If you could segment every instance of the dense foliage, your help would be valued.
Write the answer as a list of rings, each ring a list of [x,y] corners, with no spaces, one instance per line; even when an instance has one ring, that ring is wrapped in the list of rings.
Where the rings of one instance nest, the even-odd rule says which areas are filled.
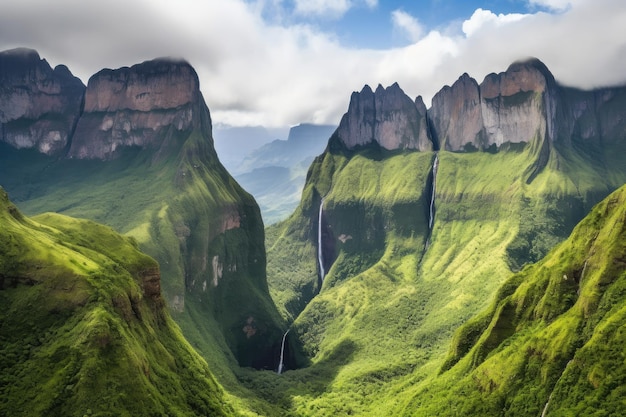
[[[553,246],[564,239],[595,203],[626,181],[626,167],[610,155],[612,151],[586,144],[587,148],[549,144],[547,151],[533,144],[504,148],[494,153],[476,152],[464,153],[438,152],[435,222],[432,231],[428,230],[429,175],[434,154],[389,152],[371,147],[350,153],[331,145],[328,151],[313,162],[300,206],[289,220],[268,229],[268,277],[271,293],[287,319],[293,320],[294,340],[291,366],[301,368],[284,374],[281,399],[269,394],[267,400],[287,402],[295,415],[413,415],[454,414],[442,390],[449,389],[448,374],[437,376],[470,350],[490,321],[487,313],[470,319],[490,306],[495,294],[509,294],[512,283],[500,289],[515,270],[542,258]],[[306,303],[297,297],[316,291],[318,212],[322,196],[324,200],[323,233],[333,239],[327,258],[333,261],[319,294]],[[456,360],[446,353],[457,328],[470,320],[456,337]],[[476,401],[491,400],[486,390],[478,391]],[[249,382],[263,394],[262,380]],[[454,394],[462,399],[462,388]],[[563,364],[556,360],[555,369]],[[550,302],[563,303],[559,298]]]
[[[56,214],[43,214],[31,220],[25,217],[9,202],[5,192],[0,189],[0,364],[0,416],[86,416],[233,415],[233,411],[207,365],[185,340],[167,312],[160,294],[158,263],[138,250],[135,239],[120,236],[108,227]]]

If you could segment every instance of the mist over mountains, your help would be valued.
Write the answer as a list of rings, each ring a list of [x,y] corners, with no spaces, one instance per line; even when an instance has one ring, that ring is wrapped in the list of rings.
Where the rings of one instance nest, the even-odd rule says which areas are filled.
[[[298,204],[304,184],[307,170],[314,157],[320,154],[324,149],[331,134],[335,130],[335,126],[329,125],[302,124],[290,128],[287,140],[275,140],[249,152],[240,162],[226,166],[240,184],[253,195],[259,204],[265,224],[271,224],[286,218]]]
[[[626,180],[626,86],[586,91],[562,86],[538,59],[515,62],[505,72],[488,75],[480,84],[466,73],[434,96],[431,108],[405,94],[399,84],[354,92],[339,126],[300,125],[291,129],[289,140],[268,142],[241,160],[236,178],[222,164],[215,149],[210,115],[193,68],[183,60],[160,59],[94,74],[86,87],[63,66],[53,69],[33,50],[22,49],[0,52],[0,185],[8,192],[0,196],[0,297],[8,308],[1,313],[0,415],[79,415],[115,412],[137,415],[221,413],[225,415],[364,416],[621,414],[626,408],[623,402],[624,308],[624,187]],[[265,227],[257,201],[244,189],[267,198],[268,215],[285,220]]]

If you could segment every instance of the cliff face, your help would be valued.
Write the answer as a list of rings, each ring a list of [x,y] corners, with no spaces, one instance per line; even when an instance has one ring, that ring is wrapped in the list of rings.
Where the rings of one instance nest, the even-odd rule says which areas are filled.
[[[420,96],[413,104],[396,83],[384,90],[380,85],[374,92],[366,85],[361,92],[353,92],[348,110],[342,119],[336,134],[344,145],[350,149],[376,142],[385,149],[413,149],[422,151],[437,148],[454,151],[497,149],[504,144],[539,142],[549,144],[555,141],[569,142],[573,139],[585,140],[604,137],[625,138],[626,123],[619,114],[626,102],[626,88],[620,87],[588,91],[583,91],[558,85],[547,67],[536,59],[513,63],[505,72],[488,74],[481,84],[467,74],[463,74],[452,86],[444,86],[433,98],[431,107],[427,112]]]
[[[156,148],[162,145],[163,139],[170,129],[174,131],[182,131],[194,128],[194,107],[198,104],[201,97],[197,75],[191,66],[186,62],[166,60],[155,60],[125,68],[114,70],[102,70],[90,78],[85,95],[84,113],[78,123],[69,154],[69,157],[87,159],[109,159],[115,156],[117,148],[132,146],[143,148]]]
[[[609,137],[614,139],[624,138],[625,121],[618,115],[625,102],[626,88],[620,87],[590,91],[585,91],[559,86],[545,65],[536,59],[514,63],[504,73],[487,75],[481,85],[465,74],[450,87],[445,87],[433,97],[432,106],[429,111],[433,136],[438,139],[443,149],[454,151],[474,149],[484,149],[494,146],[499,147],[506,143],[528,143],[536,141],[551,143],[557,140],[566,143],[572,140]]]
[[[438,142],[442,144],[448,149],[451,142],[456,150],[461,149],[465,143],[460,143],[462,139],[471,142],[480,142],[480,136],[482,129],[480,99],[480,92],[477,82],[467,74],[463,74],[451,87],[445,86],[433,99],[433,105],[429,112],[429,116]]]
[[[36,51],[27,49],[16,49],[0,52],[0,140],[17,148],[32,148],[49,155],[61,153],[67,146],[80,114],[85,87],[79,79],[73,76],[67,68],[60,65],[52,69],[46,60],[41,59]]]
[[[389,150],[402,149],[428,150],[432,149],[432,143],[428,134],[426,117],[423,111],[425,107],[419,98],[414,102],[401,90],[398,84],[396,83],[386,89],[379,85],[374,93],[369,86],[365,86],[360,93],[352,93],[349,109],[342,119],[336,133],[343,144],[350,150],[376,141],[381,147]]]
[[[530,142],[534,138],[555,138],[556,82],[543,63],[535,60],[512,64],[504,73],[488,75],[480,85],[466,73],[450,87],[445,87],[433,97],[432,107],[429,113],[432,119],[433,132],[445,150],[460,151],[473,148],[484,149],[494,145],[498,147],[507,142],[512,143]]]
[[[213,320],[223,334],[203,334],[209,345],[225,342],[242,365],[272,368],[272,344],[282,336],[279,326],[280,319],[271,302],[266,283],[263,224],[257,203],[232,178],[218,160],[213,144],[210,114],[200,92],[197,74],[187,62],[159,59],[126,68],[103,70],[92,76],[86,89],[82,87],[73,135],[68,131],[55,158],[36,158],[42,165],[31,165],[32,158],[19,150],[8,149],[0,155],[0,184],[6,185],[10,194],[19,194],[20,207],[32,214],[48,211],[74,215],[103,223],[134,237],[143,250],[159,261],[162,280],[148,270],[141,278],[146,297],[156,296],[161,288],[166,301],[182,321],[190,319],[185,315],[200,310],[206,320]],[[51,85],[41,81],[48,91],[39,95],[56,106],[44,107],[42,99],[23,107],[23,119],[38,126],[60,111],[56,101],[69,100],[66,89],[57,89],[59,98],[52,94]],[[10,91],[38,91],[37,74],[43,70],[20,64],[19,54],[10,55],[13,78],[23,81]],[[0,106],[3,115],[12,114],[12,101],[4,100]],[[96,159],[106,161],[99,164],[87,164],[82,161]],[[30,147],[36,147],[36,137],[29,133]],[[136,148],[122,159],[123,149]],[[248,330],[253,326],[256,330],[252,336]],[[12,85],[4,81],[1,88]]]

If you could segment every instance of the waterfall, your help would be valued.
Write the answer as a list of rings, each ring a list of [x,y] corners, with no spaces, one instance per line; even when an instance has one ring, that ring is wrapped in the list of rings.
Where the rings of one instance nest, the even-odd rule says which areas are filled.
[[[277,374],[279,375],[283,372],[284,368],[284,352],[286,340],[286,337],[290,330],[289,328],[284,334],[282,340],[280,355],[280,359],[278,367]]]
[[[438,155],[436,152],[433,164],[432,173],[433,178],[432,179],[432,186],[430,203],[429,210],[429,231],[432,231],[434,220],[435,201],[436,187],[436,180],[438,165]]]
[[[571,364],[572,360],[570,360],[566,365],[561,374],[557,380],[553,388],[552,392],[551,392],[545,405],[542,412],[541,417],[545,417],[547,413],[553,393],[568,367]]]
[[[319,210],[318,221],[318,260],[320,272],[320,279],[323,283],[325,276],[325,272],[323,262],[323,256],[322,233],[322,219],[324,199],[322,199]]]

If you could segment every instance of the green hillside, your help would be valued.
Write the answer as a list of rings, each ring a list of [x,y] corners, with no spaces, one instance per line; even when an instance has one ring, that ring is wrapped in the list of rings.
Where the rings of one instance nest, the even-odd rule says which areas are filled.
[[[329,149],[312,164],[301,204],[289,220],[268,229],[268,279],[272,295],[286,318],[293,321],[291,367],[302,368],[284,374],[285,392],[296,415],[333,415],[339,413],[377,416],[419,413],[416,403],[437,395],[434,391],[410,401],[416,387],[429,384],[439,373],[455,330],[473,316],[488,307],[501,284],[526,263],[540,259],[557,243],[564,239],[595,203],[626,181],[626,167],[589,150],[582,152],[570,147],[550,145],[547,150],[533,144],[506,147],[495,153],[480,152],[468,153],[438,152],[439,167],[436,179],[435,218],[432,233],[428,228],[430,174],[434,153],[386,151],[370,147],[349,153],[331,139]],[[318,296],[317,254],[318,212],[322,196],[324,200],[322,228],[328,272]]]
[[[429,386],[422,385],[406,410],[406,415],[433,415],[452,410],[461,415],[562,416],[567,415],[620,416],[626,408],[625,392],[626,316],[626,187],[622,187],[599,204],[575,229],[570,238],[551,251],[547,257],[510,278],[500,289],[495,300],[487,311],[469,321],[456,334],[453,345],[443,369],[449,369]],[[435,401],[425,401],[432,393],[438,397]]]
[[[268,357],[257,363],[258,352],[269,352],[282,335],[278,327],[280,320],[269,297],[265,277],[265,253],[263,243],[263,226],[258,207],[252,197],[242,190],[219,163],[210,139],[210,121],[206,120],[203,129],[177,133],[163,139],[163,149],[158,152],[129,148],[112,161],[55,159],[27,150],[15,150],[5,145],[0,153],[0,182],[27,215],[50,211],[86,218],[109,225],[119,232],[135,238],[143,250],[159,262],[162,271],[164,295],[177,320],[185,317],[185,305],[195,305],[209,321],[215,321],[220,333],[206,336],[222,338],[240,364],[263,367]],[[251,316],[258,331],[251,337],[241,330]]]
[[[242,387],[236,374],[240,366],[274,369],[278,366],[279,347],[282,334],[282,321],[270,297],[265,277],[265,258],[263,225],[257,204],[232,178],[220,164],[214,152],[208,128],[202,131],[182,132],[164,141],[167,152],[154,152],[131,148],[124,150],[118,158],[108,161],[64,159],[54,159],[30,150],[19,150],[0,144],[0,180],[21,210],[31,215],[47,211],[52,211],[100,222],[135,240],[141,250],[156,259],[160,266],[163,295],[172,317],[180,327],[185,337],[207,362],[211,371],[230,394],[235,407],[242,410],[255,409],[262,415],[272,415],[271,406],[257,400],[255,394]]]
[[[123,237],[105,226],[56,214],[42,214],[31,220],[23,216],[0,188],[0,300],[3,307],[0,316],[0,416],[93,416],[212,415],[234,415],[233,408],[226,401],[222,389],[209,370],[207,365],[185,340],[165,309],[160,292],[159,266],[153,259],[139,252],[134,238]]]

